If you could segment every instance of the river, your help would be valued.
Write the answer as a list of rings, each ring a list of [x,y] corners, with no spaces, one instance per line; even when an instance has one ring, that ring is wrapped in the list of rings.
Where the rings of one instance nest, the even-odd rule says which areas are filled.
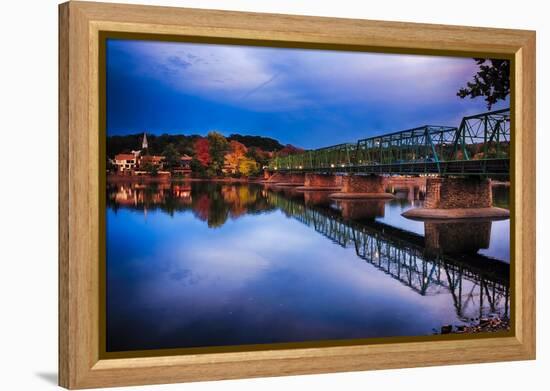
[[[206,182],[143,184],[127,182],[107,184],[106,232],[107,352],[175,348],[238,345],[403,336],[424,336],[438,333],[444,325],[466,324],[487,315],[509,316],[510,220],[465,222],[427,223],[405,219],[400,215],[409,208],[422,206],[422,188],[392,189],[397,198],[390,201],[332,201],[326,192],[302,192],[256,184],[237,184]],[[494,187],[494,204],[508,208],[508,187]]]

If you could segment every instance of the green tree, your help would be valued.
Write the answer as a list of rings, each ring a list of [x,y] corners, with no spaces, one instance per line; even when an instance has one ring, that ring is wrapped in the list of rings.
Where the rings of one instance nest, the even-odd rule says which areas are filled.
[[[245,156],[251,159],[256,161],[261,166],[259,167],[267,166],[270,158],[270,153],[262,150],[262,149],[254,147],[248,149]]]
[[[158,174],[158,170],[157,166],[151,163],[147,163],[144,168],[145,171],[147,171],[149,175],[153,176],[157,176]]]
[[[477,74],[473,76],[473,81],[467,82],[466,87],[461,88],[456,94],[461,98],[471,97],[471,99],[479,97],[484,97],[489,111],[495,103],[500,100],[504,100],[510,93],[510,60],[492,59],[474,58],[479,68]]]
[[[179,166],[180,160],[180,155],[177,150],[174,144],[172,143],[168,143],[164,149],[162,155],[166,157],[165,158],[164,162],[166,169],[170,170],[175,168]]]
[[[205,177],[206,175],[206,168],[198,159],[194,158],[191,162],[191,169],[194,176],[199,177]]]
[[[209,132],[207,138],[209,143],[211,160],[209,171],[215,175],[220,175],[224,164],[224,159],[225,155],[229,148],[229,144],[224,136],[217,132],[213,131]]]

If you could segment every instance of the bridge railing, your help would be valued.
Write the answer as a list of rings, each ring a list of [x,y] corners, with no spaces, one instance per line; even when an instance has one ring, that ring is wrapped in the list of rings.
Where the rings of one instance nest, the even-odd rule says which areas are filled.
[[[276,157],[270,161],[269,167],[272,169],[287,170],[309,170],[319,168],[330,168],[351,166],[354,161],[356,145],[349,143],[345,143],[314,150],[306,151],[299,154],[290,155],[283,157]]]
[[[268,168],[272,170],[293,171],[308,171],[317,170],[357,172],[366,169],[370,172],[407,173],[482,173],[490,171],[504,160],[509,159],[511,134],[510,129],[510,109],[501,110],[464,117],[458,127],[428,125],[406,130],[359,140],[355,143],[345,143],[283,157],[275,157],[269,163]],[[455,164],[471,161],[478,161],[468,167]],[[505,173],[509,167],[505,164],[499,169]],[[479,161],[488,162],[480,165]],[[396,170],[396,166],[402,167]]]

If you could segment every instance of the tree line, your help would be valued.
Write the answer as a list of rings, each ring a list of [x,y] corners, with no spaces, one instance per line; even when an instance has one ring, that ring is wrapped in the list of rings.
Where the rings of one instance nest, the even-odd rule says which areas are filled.
[[[275,156],[286,156],[290,154],[302,152],[302,149],[289,145],[283,145],[278,141],[268,137],[233,134],[227,137],[216,131],[212,131],[205,137],[197,135],[171,135],[167,134],[159,135],[147,134],[148,144],[147,154],[165,156],[164,167],[169,170],[178,167],[181,156],[187,155],[192,157],[191,166],[194,176],[209,177],[226,175],[230,174],[234,176],[251,176],[259,174],[262,168],[268,164],[269,159]],[[134,134],[130,135],[119,135],[107,137],[107,156],[112,159],[116,155],[122,153],[128,153],[141,147],[143,134]]]

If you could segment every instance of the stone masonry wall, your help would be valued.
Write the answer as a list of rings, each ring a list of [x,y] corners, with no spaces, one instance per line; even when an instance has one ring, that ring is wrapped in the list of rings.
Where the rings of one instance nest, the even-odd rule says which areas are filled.
[[[383,177],[374,175],[365,176],[353,175],[343,176],[343,187],[342,192],[347,193],[385,193],[385,188],[384,181]]]
[[[336,187],[341,186],[342,182],[342,176],[329,174],[323,174],[305,173],[305,187]]]
[[[439,207],[440,199],[440,190],[442,182],[442,178],[428,178],[426,184],[426,188],[425,207],[427,208],[434,209]]]
[[[303,184],[305,179],[304,178],[304,174],[297,174],[291,173],[293,174],[286,174],[286,176],[287,182],[292,183],[299,184]]]
[[[426,186],[426,199],[425,208],[452,209],[457,208],[461,209],[470,208],[486,208],[492,206],[492,198],[491,183],[489,179],[451,178],[428,178]]]
[[[284,174],[282,173],[276,172],[267,180],[270,182],[279,182],[284,181]]]

